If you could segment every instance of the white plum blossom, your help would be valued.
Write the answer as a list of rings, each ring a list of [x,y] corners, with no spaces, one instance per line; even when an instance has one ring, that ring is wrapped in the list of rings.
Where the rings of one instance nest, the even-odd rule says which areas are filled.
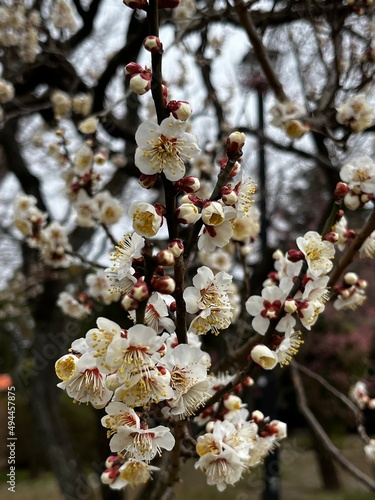
[[[171,376],[169,372],[162,367],[149,366],[130,380],[128,385],[126,382],[115,390],[114,400],[123,402],[130,407],[147,407],[152,403],[156,403],[173,398],[173,390],[170,385]]]
[[[102,417],[101,422],[104,427],[108,429],[107,435],[108,437],[117,432],[118,428],[125,426],[130,427],[140,428],[140,421],[139,417],[135,411],[127,406],[123,403],[114,401],[109,403],[106,407],[105,410],[107,414],[106,416]]]
[[[368,444],[365,445],[364,448],[365,455],[368,461],[373,465],[375,464],[375,439],[371,439]]]
[[[152,477],[151,472],[160,470],[160,468],[148,464],[142,461],[131,458],[119,467],[114,480],[110,479],[109,481],[103,478],[106,474],[106,472],[102,473],[102,482],[106,484],[108,482],[111,489],[118,490],[122,489],[129,485],[134,487],[147,482]]]
[[[132,275],[133,270],[132,265],[132,259],[138,259],[142,257],[142,250],[145,243],[144,238],[136,233],[132,233],[124,236],[123,240],[120,241],[111,255],[112,267],[105,269],[106,275],[110,282],[113,289],[126,293],[128,293],[136,280]]]
[[[151,328],[141,324],[137,324],[130,328],[120,336],[118,336],[108,345],[106,358],[106,362],[109,366],[111,372],[117,371],[117,377],[120,382],[130,386],[139,381],[145,371],[155,368],[155,362],[152,357],[161,347],[168,335],[164,334],[160,336]]]
[[[175,328],[175,324],[173,320],[169,316],[168,308],[166,303],[164,299],[166,297],[161,294],[154,292],[149,299],[146,306],[145,315],[145,325],[150,327],[159,333],[161,333],[166,330],[168,333],[172,333]],[[135,311],[130,311],[129,315],[135,324],[136,321],[136,316]]]
[[[219,453],[208,452],[203,455],[200,458],[195,464],[195,468],[200,468],[205,474],[207,478],[207,485],[215,485],[219,491],[225,491],[227,484],[232,485],[239,480],[245,467],[241,459],[237,453],[228,447]]]
[[[125,331],[116,323],[104,317],[98,317],[96,321],[97,328],[92,328],[87,332],[85,337],[86,341],[94,355],[98,368],[104,373],[108,374],[114,371],[106,360],[108,347],[113,341],[125,334]]]
[[[233,234],[232,223],[228,220],[224,220],[220,225],[216,226],[204,226],[199,236],[198,243],[198,251],[213,252],[217,247],[221,248],[225,247],[229,242]]]
[[[369,156],[364,156],[351,161],[343,166],[340,171],[340,177],[349,187],[355,194],[359,194],[363,193],[375,195],[375,163]]]
[[[197,144],[197,139],[191,134],[185,132],[187,124],[172,117],[168,117],[159,125],[149,120],[142,123],[136,132],[135,139],[138,147],[135,154],[135,164],[143,174],[151,175],[163,172],[167,179],[171,181],[176,181],[182,178],[185,173],[185,161],[189,161],[197,155],[200,150]]]
[[[96,408],[104,408],[111,398],[114,393],[105,386],[106,375],[100,372],[96,365],[96,361],[91,352],[86,352],[79,357],[72,354],[64,356],[58,360],[55,365],[55,370],[62,382],[56,385],[62,389],[66,390],[68,396],[81,403],[90,403]]]
[[[96,220],[98,217],[98,207],[97,203],[94,198],[90,197],[85,190],[81,189],[78,194],[77,198],[74,204],[74,209],[75,207],[77,213],[77,217],[76,221],[79,226],[86,227],[94,227],[96,224]]]
[[[313,277],[319,277],[325,275],[331,270],[333,265],[332,260],[335,254],[335,250],[334,246],[331,242],[323,240],[317,232],[313,231],[309,231],[302,237],[298,237],[296,241],[299,249],[305,256],[308,266],[309,271]]]
[[[287,293],[277,286],[266,286],[262,291],[262,296],[252,296],[246,301],[245,306],[248,313],[253,316],[252,325],[255,331],[262,335],[266,333],[271,321],[277,319],[282,312],[283,304],[287,296]],[[282,316],[275,329],[280,332],[284,332],[289,328],[293,327],[295,323],[295,319],[289,314],[287,314]]]
[[[208,391],[211,385],[211,383],[207,377],[207,371],[208,367],[207,360],[207,354],[196,347],[189,346],[188,344],[179,344],[168,354],[162,359],[161,363],[170,372],[171,378],[170,383],[175,395],[168,403],[172,415],[178,415],[182,418],[193,415],[197,408],[201,406],[208,399],[209,395]]]
[[[129,214],[132,219],[133,227],[135,232],[144,237],[149,238],[156,235],[160,228],[163,222],[163,217],[158,214],[154,206],[148,203],[144,202],[134,202],[130,207]]]
[[[80,302],[76,299],[69,293],[65,291],[59,293],[58,299],[56,303],[57,306],[60,307],[64,314],[73,318],[79,320],[83,319],[89,316],[91,312],[91,308],[87,305]]]
[[[130,455],[131,457],[142,461],[149,462],[157,455],[161,455],[161,450],[165,449],[169,451],[174,447],[175,440],[169,428],[164,426],[160,426],[144,429],[139,426],[129,426],[125,425],[117,428],[117,431],[111,439],[110,444],[110,448],[112,452],[124,452]]]
[[[207,266],[203,266],[198,269],[196,274],[193,279],[193,286],[188,287],[184,290],[183,295],[186,305],[186,310],[191,314],[200,313],[192,322],[189,329],[197,334],[203,334],[210,330],[217,335],[221,329],[229,328],[233,315],[233,307],[229,299],[228,292],[232,279],[230,275],[222,271],[214,275],[212,271]]]
[[[108,278],[104,270],[98,270],[94,273],[91,273],[86,276],[85,281],[88,287],[87,292],[89,296],[106,304],[110,304],[114,301],[118,300],[120,296],[119,292],[110,289],[111,283]]]
[[[251,350],[250,355],[253,361],[258,364],[264,369],[269,370],[273,369],[278,363],[278,359],[276,353],[263,344],[258,344]]]

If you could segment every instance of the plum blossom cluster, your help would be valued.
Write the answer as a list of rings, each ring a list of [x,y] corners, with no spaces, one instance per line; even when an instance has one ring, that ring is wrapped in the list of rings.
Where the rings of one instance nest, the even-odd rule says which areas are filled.
[[[33,248],[37,248],[46,264],[54,268],[62,268],[70,266],[71,262],[71,258],[68,253],[71,249],[68,238],[67,229],[55,220],[47,225],[47,213],[40,210],[37,206],[37,200],[34,196],[20,194],[16,196],[13,204],[14,222],[15,226],[22,234],[26,239],[27,244]]]
[[[121,295],[119,292],[111,288],[111,284],[104,270],[100,269],[95,272],[86,275],[85,279],[86,289],[73,294],[73,291],[64,291],[60,293],[56,304],[60,307],[64,314],[78,320],[82,320],[90,316],[96,302],[101,304],[108,305],[119,300]]]
[[[173,448],[175,440],[169,428],[164,426],[149,426],[147,415],[147,411],[153,403],[162,404],[164,414],[172,418],[183,418],[194,413],[208,398],[211,384],[207,374],[210,363],[208,355],[196,346],[185,344],[176,344],[175,340],[165,332],[160,335],[150,327],[138,324],[126,330],[107,318],[98,318],[97,327],[88,331],[85,337],[73,342],[69,353],[61,357],[56,363],[56,372],[61,381],[58,386],[66,391],[69,396],[79,403],[90,403],[97,408],[106,407],[106,415],[102,420],[103,426],[107,428],[111,451],[118,454],[117,461],[105,472],[104,480],[116,489],[125,486],[124,480],[127,476],[125,469],[135,467],[149,472],[149,462],[164,449],[169,450]],[[132,483],[129,475],[128,482]]]
[[[284,255],[281,251],[274,252],[275,264],[275,271],[270,273],[265,283],[261,296],[253,296],[248,299],[245,304],[247,312],[253,317],[252,324],[255,331],[264,336],[269,329],[275,330],[268,345],[259,344],[252,349],[251,354],[253,361],[266,369],[273,369],[278,363],[282,366],[288,363],[293,355],[297,352],[301,343],[301,332],[294,329],[297,320],[309,331],[316,321],[318,316],[325,308],[325,303],[329,297],[327,286],[329,280],[327,273],[331,270],[335,249],[333,243],[322,239],[320,235],[313,231],[309,231],[302,237],[297,238],[297,245],[300,250],[291,250]],[[306,271],[303,275],[297,290],[294,286],[300,274],[303,263],[306,267]],[[289,294],[294,290],[293,297]]]
[[[340,171],[340,177],[343,182],[339,184],[336,190],[337,199],[343,198],[346,207],[353,211],[363,206],[369,201],[373,199],[375,195],[375,162],[369,157],[365,156],[353,160],[342,167]]]
[[[231,420],[229,419],[210,421],[206,426],[207,432],[199,436],[197,441],[196,450],[200,458],[195,464],[195,468],[201,469],[206,476],[208,485],[215,485],[219,491],[224,491],[228,485],[232,485],[240,479],[243,473],[262,462],[267,454],[271,452],[278,444],[280,440],[286,437],[286,424],[277,420],[271,420],[259,411],[253,411],[250,420],[246,420],[248,412],[244,407],[245,412]],[[237,396],[231,396],[224,402],[229,408],[240,405],[237,401],[233,401]]]
[[[364,303],[367,297],[366,295],[367,281],[359,278],[357,274],[353,272],[349,272],[345,274],[341,283],[334,286],[332,291],[335,293],[336,297],[333,303],[333,307],[337,310],[355,310]]]
[[[99,189],[99,183],[101,176],[97,169],[106,162],[108,153],[99,146],[95,146],[93,141],[89,139],[81,144],[72,153],[68,149],[68,141],[65,135],[65,131],[61,128],[57,130],[58,143],[51,145],[50,150],[62,165],[66,167],[62,173],[62,176],[65,182],[65,193],[71,201],[76,213],[76,223],[82,227],[94,227],[99,224],[109,226],[118,222],[123,214],[123,210],[118,200],[108,191]]]
[[[20,2],[13,0],[6,5],[0,6],[0,46],[8,48],[14,48],[17,52],[21,60],[26,63],[33,63],[40,49],[38,36],[42,21],[40,14],[37,10],[27,8],[24,2]]]

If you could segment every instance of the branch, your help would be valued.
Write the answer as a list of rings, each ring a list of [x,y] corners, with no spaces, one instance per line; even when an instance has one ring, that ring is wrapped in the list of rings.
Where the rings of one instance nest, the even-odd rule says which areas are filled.
[[[276,74],[273,69],[267,53],[267,50],[258,34],[252,18],[247,9],[247,5],[241,0],[235,0],[235,9],[237,13],[240,25],[242,25],[248,35],[250,41],[254,52],[267,80],[270,86],[274,92],[277,98],[281,102],[288,101],[288,98],[284,91],[282,86]]]
[[[360,436],[364,442],[369,443],[370,439],[365,430],[363,422],[363,414],[361,410],[344,394],[331,385],[330,383],[321,376],[294,360],[290,363],[300,371],[317,381],[330,392],[343,402],[354,414],[356,419],[357,429]]]
[[[375,492],[375,481],[360,470],[342,455],[340,451],[336,448],[312,412],[308,407],[306,397],[301,378],[295,365],[291,363],[291,370],[292,380],[296,391],[298,408],[306,419],[315,435],[319,440],[326,451],[331,454],[332,458],[335,460],[356,479],[366,485],[370,490]]]

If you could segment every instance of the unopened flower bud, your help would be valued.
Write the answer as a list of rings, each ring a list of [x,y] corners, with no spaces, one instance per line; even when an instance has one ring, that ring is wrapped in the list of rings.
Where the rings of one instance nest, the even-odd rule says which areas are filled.
[[[357,282],[358,278],[358,276],[356,273],[352,272],[349,272],[345,274],[343,280],[344,278],[344,282],[349,285],[353,285]]]
[[[360,198],[361,202],[362,203],[364,204],[373,199],[373,195],[368,193],[363,193]]]
[[[288,260],[289,260],[292,262],[297,262],[301,260],[304,260],[305,258],[304,254],[300,251],[298,250],[292,249],[288,251],[286,257],[287,255]]]
[[[229,136],[226,141],[227,149],[227,155],[229,158],[239,153],[241,153],[242,147],[244,146],[246,138],[245,134],[241,132],[236,131],[229,135]]]
[[[337,232],[331,231],[324,236],[323,240],[329,241],[329,242],[333,243],[337,243],[339,239],[339,236]]]
[[[160,293],[167,294],[171,294],[174,292],[175,288],[175,281],[169,276],[160,276],[162,277],[154,278],[152,281],[152,286],[154,290]]]
[[[225,205],[230,206],[236,203],[238,199],[238,195],[237,194],[232,188],[228,186],[224,186],[221,190],[221,194],[222,200]]]
[[[98,165],[102,165],[106,162],[108,158],[108,154],[106,152],[100,151],[96,153],[93,158],[94,162]]]
[[[219,202],[213,201],[208,201],[204,206],[201,213],[202,218],[203,222],[207,225],[214,226],[220,225],[224,220],[224,213],[223,206]]]
[[[146,7],[147,7],[148,3],[147,0],[123,0],[123,3],[127,6],[133,9],[142,9]]]
[[[179,120],[184,121],[185,121],[191,116],[192,112],[190,105],[187,101],[180,101],[172,100],[168,102],[167,106],[166,106],[169,112],[172,113],[173,117]]]
[[[304,134],[310,130],[310,126],[304,124],[298,120],[288,120],[285,124],[285,130],[288,135],[291,139],[296,139],[301,138]]]
[[[258,424],[262,422],[263,422],[264,418],[264,414],[260,411],[258,410],[252,411],[251,418],[254,422]]]
[[[161,40],[157,37],[153,35],[149,35],[144,39],[143,44],[146,50],[147,50],[152,53],[162,53],[163,48]]]
[[[274,433],[277,437],[279,439],[283,439],[287,437],[287,424],[278,420],[273,420],[269,423],[269,427],[270,427],[275,431]]]
[[[249,245],[245,245],[247,244],[240,246],[240,254],[245,257],[249,255],[252,251],[252,247]]]
[[[254,385],[254,381],[252,377],[248,376],[242,383],[243,386],[246,387],[250,387]]]
[[[354,211],[354,210],[358,209],[361,205],[361,202],[359,196],[354,194],[353,192],[348,192],[345,196],[344,198],[344,202],[347,208]]]
[[[180,256],[184,251],[184,247],[181,241],[182,240],[176,239],[174,240],[173,240],[168,244],[168,248],[174,256],[176,258],[180,257]]]
[[[193,194],[185,194],[185,195],[181,197],[180,204],[186,204],[184,203],[190,204],[188,203],[193,204],[199,207],[202,207],[204,203],[202,199],[198,197]]]
[[[142,72],[131,77],[129,85],[132,91],[138,95],[142,95],[149,91],[151,87],[152,76],[151,73],[147,72]]]
[[[346,299],[350,297],[350,291],[347,289],[345,289],[341,291],[340,295],[341,295],[343,299]]]
[[[98,118],[94,117],[95,116],[90,116],[84,120],[79,123],[78,128],[79,131],[84,134],[92,134],[96,132],[97,126],[99,122]]]
[[[191,203],[182,203],[176,210],[176,214],[178,222],[185,224],[192,224],[199,220],[201,216],[197,207]]]
[[[277,364],[278,360],[275,351],[270,350],[268,347],[262,344],[257,344],[252,350],[250,354],[253,361],[259,365],[264,369],[269,370],[273,369]]]
[[[356,284],[357,287],[362,290],[366,289],[368,285],[368,282],[367,281],[363,279],[359,279]]]
[[[284,307],[285,312],[289,314],[293,314],[297,309],[297,304],[295,300],[291,298],[289,298],[285,300]]]
[[[130,78],[135,75],[142,73],[144,70],[144,68],[140,65],[139,64],[134,62],[130,62],[125,66],[124,71],[126,77]]]
[[[129,294],[129,296],[139,302],[144,300],[148,298],[150,294],[148,288],[147,284],[142,280],[138,280],[133,286]]]
[[[274,260],[278,260],[282,258],[284,256],[281,250],[278,249],[273,252],[272,257]]]
[[[115,474],[112,470],[113,469],[107,469],[101,474],[100,479],[103,484],[112,484],[115,480],[118,474],[117,470]]]
[[[240,409],[242,405],[242,401],[240,397],[233,395],[229,395],[227,399],[224,400],[224,406],[227,410],[232,411],[234,411]]]
[[[105,384],[106,386],[109,390],[114,391],[123,384],[123,382],[118,380],[117,375],[116,373],[112,374],[111,374],[106,377]]]
[[[141,174],[140,179],[139,177],[139,182],[142,187],[146,189],[152,189],[156,182],[159,177],[159,175],[158,173],[156,174],[149,175],[145,174]]]
[[[175,261],[175,259],[173,253],[169,250],[161,250],[156,256],[156,261],[159,265],[164,266],[170,266],[174,265]]]
[[[114,465],[114,463],[118,461],[118,456],[114,455],[112,455],[108,457],[105,462],[105,466],[108,470],[109,469]]]
[[[175,188],[180,191],[190,194],[195,192],[199,190],[200,188],[200,182],[198,178],[193,176],[188,176],[179,180],[175,183]]]
[[[334,199],[337,203],[337,201],[341,201],[348,192],[349,190],[349,188],[347,184],[343,182],[338,182],[334,191]]]
[[[212,421],[207,422],[205,429],[207,433],[211,433],[213,430],[215,422],[211,420]],[[197,444],[197,446],[197,451],[199,455],[198,446]]]
[[[139,305],[139,302],[135,299],[129,295],[128,294],[124,296],[121,301],[121,305],[126,311],[130,311],[138,309]]]

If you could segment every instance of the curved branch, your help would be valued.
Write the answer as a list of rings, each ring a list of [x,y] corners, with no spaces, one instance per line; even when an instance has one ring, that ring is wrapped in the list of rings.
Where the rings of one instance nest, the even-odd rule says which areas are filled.
[[[312,430],[323,446],[332,457],[335,460],[356,479],[358,480],[370,489],[370,490],[375,492],[375,480],[368,476],[360,470],[353,464],[343,456],[340,452],[334,445],[308,406],[305,393],[301,379],[296,366],[291,365],[293,383],[296,390],[297,398],[297,402],[299,409],[310,425]]]

